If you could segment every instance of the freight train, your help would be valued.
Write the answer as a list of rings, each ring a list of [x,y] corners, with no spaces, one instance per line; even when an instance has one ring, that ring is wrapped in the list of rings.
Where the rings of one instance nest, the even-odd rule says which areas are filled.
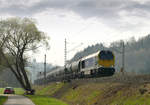
[[[106,76],[112,76],[115,72],[115,57],[112,51],[108,50],[102,50],[95,53],[89,55],[80,59],[77,61],[71,62],[73,63],[68,64],[64,67],[55,68],[55,69],[51,71],[46,74],[46,81],[47,83],[53,81],[61,81],[74,79],[79,78],[90,78]],[[40,74],[42,75],[39,75],[37,80],[35,80],[35,84],[43,84],[44,78],[44,74]]]

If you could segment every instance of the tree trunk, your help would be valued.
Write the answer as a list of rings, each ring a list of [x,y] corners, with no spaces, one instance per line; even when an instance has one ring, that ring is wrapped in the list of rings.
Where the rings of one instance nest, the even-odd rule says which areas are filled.
[[[2,56],[6,62],[8,66],[13,73],[14,74],[21,85],[26,91],[30,91],[34,90],[32,89],[29,81],[27,76],[26,71],[25,71],[23,62],[20,63],[20,67],[19,68],[21,69],[16,68],[16,71],[12,66],[11,64],[10,66],[10,64],[4,53],[3,53],[1,49],[0,48],[0,52]],[[21,72],[23,75],[20,74],[20,69],[21,71]]]

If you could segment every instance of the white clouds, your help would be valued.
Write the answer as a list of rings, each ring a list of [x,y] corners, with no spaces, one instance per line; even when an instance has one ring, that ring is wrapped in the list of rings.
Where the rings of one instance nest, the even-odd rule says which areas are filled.
[[[1,6],[2,7],[4,8],[5,6],[5,8],[12,5],[15,5],[20,6],[18,5],[23,6],[21,5],[26,6],[31,6],[36,3],[40,2],[42,0],[0,0]]]
[[[69,49],[71,49],[83,41],[84,45],[77,49],[77,51],[82,49],[89,45],[102,42],[103,43],[109,43],[113,41],[123,39],[127,39],[133,36],[137,37],[148,34],[150,25],[149,19],[150,3],[148,0],[31,0],[0,0],[1,5],[0,8],[0,14],[2,18],[6,18],[12,16],[29,17],[37,19],[39,29],[47,33],[51,38],[50,42],[51,50],[47,52],[48,56],[48,61],[57,64],[63,65],[64,45],[64,38],[66,37],[68,41],[76,43],[75,45],[68,45]],[[41,51],[39,55],[43,56],[38,59],[42,62],[45,51]],[[69,58],[71,58],[75,52],[69,53]]]
[[[32,15],[37,13],[42,12],[48,9],[62,10],[71,11],[72,11],[84,17],[97,17],[110,18],[107,16],[118,16],[118,12],[123,10],[127,10],[129,12],[134,10],[135,9],[139,9],[144,11],[149,10],[150,6],[149,8],[150,3],[147,1],[146,1],[141,4],[141,2],[136,0],[98,0],[75,0],[77,1],[71,0],[35,0],[31,2],[31,0],[10,0],[12,1],[4,0],[6,1],[1,1],[4,6],[0,8],[3,10],[6,10],[3,12],[13,13],[14,13],[17,15],[18,12],[20,15],[20,11],[26,15]],[[14,12],[11,11],[16,11]],[[0,11],[2,12],[4,11]]]
[[[146,19],[150,17],[149,13],[150,9],[150,2],[147,0],[142,0],[142,2],[138,0],[92,0],[75,0],[77,1],[71,0],[35,0],[31,2],[31,0],[18,0],[20,1],[13,0],[9,1],[8,0],[4,1],[1,1],[4,5],[0,7],[0,13],[3,14],[10,14],[16,16],[20,16],[25,17],[23,16],[31,17],[37,14],[41,14],[46,11],[50,14],[53,15],[57,14],[57,15],[61,16],[58,18],[62,18],[68,14],[71,16],[74,16],[74,14],[78,15],[78,17],[85,19],[93,18],[97,18],[105,24],[106,24],[109,26],[118,28],[119,27],[125,26],[126,23],[121,21],[124,21],[124,16],[128,16],[130,18],[134,17],[135,19],[138,18],[144,17],[144,19]],[[129,27],[132,27],[132,23],[131,22],[127,22]],[[125,29],[127,28],[123,28],[121,29]],[[66,16],[65,19],[67,18]],[[71,17],[74,18],[76,17]]]
[[[133,1],[141,3],[139,4],[144,4],[150,1],[148,0],[131,0]]]

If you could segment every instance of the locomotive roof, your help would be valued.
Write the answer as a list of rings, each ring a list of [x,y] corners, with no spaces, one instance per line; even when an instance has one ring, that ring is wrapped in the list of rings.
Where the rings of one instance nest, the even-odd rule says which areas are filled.
[[[46,74],[50,74],[55,73],[61,71],[62,71],[63,67],[59,67],[61,68],[54,69],[48,73]]]
[[[84,60],[90,58],[97,56],[98,56],[98,54],[102,51],[109,51],[107,50],[100,50],[94,53],[84,57],[79,60]],[[111,52],[112,52],[112,51],[111,50]]]
[[[82,58],[81,60],[83,60],[94,57],[98,55],[100,51],[97,51],[97,52],[89,55]]]

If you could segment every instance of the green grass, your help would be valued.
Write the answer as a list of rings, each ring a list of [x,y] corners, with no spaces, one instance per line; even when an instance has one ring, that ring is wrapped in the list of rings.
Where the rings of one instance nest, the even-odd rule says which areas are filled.
[[[100,84],[96,84],[90,83],[92,84],[82,85],[80,86],[75,89],[70,88],[67,92],[65,92],[61,99],[66,101],[68,103],[75,105],[78,103],[80,105],[94,105],[94,104],[96,101],[98,96],[100,96],[102,92],[101,93],[101,88],[99,88],[99,85],[103,86]]]
[[[35,105],[67,105],[67,104],[59,100],[46,96],[40,96],[36,95],[30,96],[32,95],[25,95],[33,101],[34,104],[35,102]]]
[[[21,88],[14,88],[15,92],[15,94],[22,95],[24,94],[24,90]],[[5,88],[0,88],[0,94],[3,94]]]
[[[45,86],[39,87],[41,88],[36,89],[36,93],[34,94],[39,95],[52,95],[64,85],[64,83],[55,83]]]
[[[23,88],[14,88],[15,92],[15,94],[19,95],[23,95],[25,91],[24,90]]]
[[[0,94],[3,94],[4,90],[4,88],[0,88]]]
[[[42,101],[47,99],[44,99],[46,98],[50,98],[47,96],[53,96],[71,105],[100,105],[98,104],[105,105],[150,105],[150,84],[129,84],[115,83],[111,83],[107,82],[109,83],[86,83],[77,85],[77,86],[74,90],[74,85],[62,84],[61,83],[59,84],[54,83],[47,86],[43,86],[38,88],[37,91],[38,95],[42,95],[41,98]],[[142,89],[140,88],[148,90],[143,94],[141,94],[139,90]],[[34,103],[37,105],[48,105],[42,102],[40,103],[42,104],[38,104]],[[47,104],[50,105],[56,105],[58,104]],[[62,105],[64,105],[59,103],[58,105]],[[52,102],[46,102],[49,103],[54,103]],[[43,99],[43,95],[45,95],[45,96]],[[64,86],[63,87],[63,88],[60,87]]]
[[[135,89],[137,88],[131,89],[130,87],[130,89],[125,91],[124,93],[124,91],[120,91],[118,92],[116,98],[115,96],[114,100],[111,105],[150,105],[150,95],[149,91],[145,92],[144,94],[140,94],[139,89],[140,88]],[[147,90],[149,90],[149,89],[147,86]],[[125,94],[126,92],[126,96]]]
[[[7,99],[7,97],[5,96],[0,96],[0,105],[4,105],[3,104]]]
[[[148,94],[143,96],[139,95],[131,96],[126,98],[124,97],[120,98],[111,104],[112,105],[119,105],[117,104],[122,105],[150,105],[150,94],[149,96]]]

